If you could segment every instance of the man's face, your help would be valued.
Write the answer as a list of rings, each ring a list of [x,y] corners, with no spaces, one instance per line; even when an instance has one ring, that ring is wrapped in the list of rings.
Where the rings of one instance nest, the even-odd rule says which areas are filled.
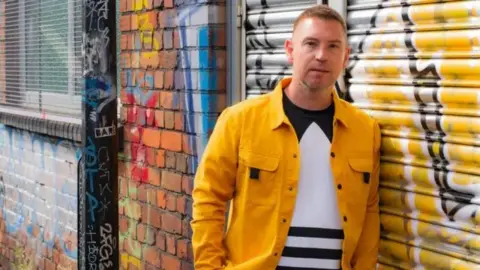
[[[312,91],[316,91],[329,89],[333,85],[348,62],[349,52],[344,31],[340,23],[334,20],[327,20],[316,18],[305,18],[299,22],[293,34],[293,39],[285,41],[285,47],[289,62],[293,65],[293,79],[297,80],[307,87]]]

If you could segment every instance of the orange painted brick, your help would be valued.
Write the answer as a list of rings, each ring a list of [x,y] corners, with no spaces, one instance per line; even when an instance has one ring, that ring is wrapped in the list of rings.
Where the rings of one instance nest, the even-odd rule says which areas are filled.
[[[148,30],[153,30],[157,26],[158,22],[157,23],[158,15],[156,11],[149,11],[137,16],[139,30],[143,31]]]
[[[182,175],[181,175],[177,173],[164,170],[162,172],[162,177],[161,175],[162,181],[161,186],[166,189],[172,191],[177,192],[181,192],[182,179]]]
[[[120,40],[120,49],[123,50],[127,50],[128,48],[128,36],[126,35],[121,35]]]
[[[155,113],[155,126],[160,127],[164,127],[164,111],[160,110],[156,110]],[[162,98],[158,99],[161,100],[161,99]],[[161,97],[161,94],[160,95]]]
[[[136,0],[127,0],[127,11],[133,11],[134,9],[134,1]]]
[[[168,150],[179,152],[182,150],[182,133],[173,131],[164,131],[162,135],[161,146],[161,148]]]
[[[182,131],[184,130],[184,117],[183,113],[179,112],[175,112],[175,130]]]
[[[152,166],[156,166],[156,150],[155,148],[151,148],[147,147],[146,150],[146,160],[148,165]]]
[[[160,130],[152,128],[146,128],[143,132],[142,140],[143,144],[150,147],[159,148],[161,144],[161,134]],[[170,136],[170,134],[166,135],[169,136]]]
[[[156,151],[156,166],[160,168],[164,168],[165,166],[165,150],[162,150],[160,149]]]
[[[160,71],[156,70],[154,74],[154,88],[157,89],[163,89],[164,79],[164,72],[162,71]]]
[[[174,7],[173,0],[164,0],[164,7],[167,8],[172,8]]]
[[[184,196],[179,196],[177,197],[176,206],[176,211],[177,211],[182,214],[186,214],[186,209],[187,201],[185,196],[183,195]]]
[[[149,183],[152,185],[156,186],[160,186],[161,184],[161,175],[159,169],[157,169],[149,167],[148,169],[148,173]]]

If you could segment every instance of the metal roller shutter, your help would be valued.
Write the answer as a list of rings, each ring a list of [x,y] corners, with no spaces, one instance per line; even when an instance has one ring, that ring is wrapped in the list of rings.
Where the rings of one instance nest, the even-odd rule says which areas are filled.
[[[246,16],[244,28],[245,44],[245,64],[246,72],[243,79],[246,89],[246,98],[250,98],[271,91],[282,77],[286,75],[291,75],[290,65],[288,64],[284,49],[284,41],[291,36],[293,22],[300,13],[307,8],[317,4],[317,0],[296,1],[280,0],[246,0],[245,12]]]
[[[390,0],[350,0],[348,10],[349,41],[352,48],[352,57],[346,76],[348,93],[354,104],[368,112],[380,122],[383,134],[380,196],[381,204],[381,221],[383,229],[379,260],[384,269],[452,269],[480,269],[480,130],[480,1]]]

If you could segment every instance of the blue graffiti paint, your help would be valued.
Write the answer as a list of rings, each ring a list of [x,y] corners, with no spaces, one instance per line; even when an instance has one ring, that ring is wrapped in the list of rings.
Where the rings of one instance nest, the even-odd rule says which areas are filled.
[[[96,147],[91,137],[88,137],[88,143],[85,149],[85,162],[87,167],[85,172],[87,176],[87,184],[90,189],[86,192],[90,208],[87,210],[90,214],[90,217],[93,223],[95,223],[95,209],[98,208],[98,200],[90,194],[94,193],[94,185],[95,177],[98,172],[98,163],[96,151]]]

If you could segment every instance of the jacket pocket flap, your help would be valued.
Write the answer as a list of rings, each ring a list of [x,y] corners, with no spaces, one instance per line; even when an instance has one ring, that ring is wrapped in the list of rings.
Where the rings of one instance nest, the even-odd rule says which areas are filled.
[[[278,168],[279,162],[279,158],[277,157],[268,156],[260,154],[245,150],[246,151],[240,151],[240,162],[251,168],[255,168],[266,171],[274,171]]]
[[[373,168],[373,160],[368,158],[348,158],[348,162],[350,166],[354,171],[361,172],[372,172]]]

